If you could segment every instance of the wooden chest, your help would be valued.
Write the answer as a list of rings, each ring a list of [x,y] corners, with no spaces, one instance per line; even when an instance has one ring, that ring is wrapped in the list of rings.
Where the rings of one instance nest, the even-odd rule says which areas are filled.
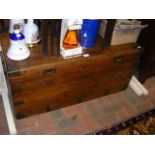
[[[93,49],[86,51],[90,53],[90,56],[86,58],[82,57],[74,58],[65,60],[60,56],[44,56],[41,49],[41,45],[31,50],[31,57],[24,61],[19,62],[15,62],[10,60],[5,56],[8,74],[11,87],[13,100],[14,104],[15,113],[17,118],[21,118],[36,114],[37,114],[64,107],[78,103],[98,97],[119,91],[124,89],[127,87],[131,77],[134,73],[138,62],[139,55],[139,51],[134,44],[128,44],[126,45],[112,46],[112,47],[102,50],[97,46]],[[6,53],[8,46],[8,39],[5,35],[2,41],[4,50]]]

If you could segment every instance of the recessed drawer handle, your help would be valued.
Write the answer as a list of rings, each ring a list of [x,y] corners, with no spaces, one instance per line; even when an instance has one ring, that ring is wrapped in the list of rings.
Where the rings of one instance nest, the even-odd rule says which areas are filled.
[[[56,68],[51,68],[49,69],[45,69],[43,72],[44,75],[50,75],[56,73]]]
[[[124,55],[119,55],[115,57],[115,61],[117,62],[121,62],[124,61],[125,57],[124,59]]]
[[[16,106],[23,104],[24,104],[24,101],[22,100],[18,100],[20,101],[15,101],[14,104]]]

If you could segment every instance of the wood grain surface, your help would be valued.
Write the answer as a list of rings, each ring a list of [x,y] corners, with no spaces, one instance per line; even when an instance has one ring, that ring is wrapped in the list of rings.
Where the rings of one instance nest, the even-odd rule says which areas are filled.
[[[6,55],[7,50],[9,45],[9,41],[8,36],[4,34],[2,41],[8,73],[12,91],[12,96],[13,98],[15,111],[17,118],[21,118],[68,106],[92,99],[98,97],[119,91],[124,89],[127,87],[130,80],[136,69],[139,59],[139,51],[134,44],[130,44],[113,46],[105,49],[102,48],[103,40],[99,38],[95,47],[91,49],[85,49],[84,52],[90,54],[90,56],[86,58],[82,57],[74,58],[66,60],[59,56],[52,55],[48,56],[43,54],[42,48],[42,44],[30,50],[32,55],[28,59],[20,62],[16,62],[8,59]],[[53,52],[51,53],[58,53],[59,51]]]

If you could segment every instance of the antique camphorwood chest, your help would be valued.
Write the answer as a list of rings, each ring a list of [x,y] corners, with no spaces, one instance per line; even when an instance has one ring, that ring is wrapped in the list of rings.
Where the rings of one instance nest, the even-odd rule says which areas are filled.
[[[2,38],[2,41],[9,80],[11,87],[13,101],[15,113],[17,118],[21,118],[33,115],[68,106],[92,99],[105,95],[119,91],[123,90],[127,87],[132,75],[134,74],[139,58],[139,49],[136,48],[135,44],[131,44],[112,46],[106,49],[99,48],[98,44],[92,49],[87,51],[91,55],[88,57],[79,57],[65,60],[60,56],[45,56],[42,51],[41,45],[31,49],[31,56],[26,60],[20,62],[16,62],[8,59],[6,55],[7,50],[9,45],[9,41],[8,36],[4,35]]]

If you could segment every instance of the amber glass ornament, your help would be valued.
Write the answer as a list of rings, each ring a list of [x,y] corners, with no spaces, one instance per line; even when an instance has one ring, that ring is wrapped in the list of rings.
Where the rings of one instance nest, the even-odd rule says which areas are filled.
[[[65,50],[77,48],[78,46],[79,41],[78,40],[78,34],[77,30],[68,30],[66,34],[63,42],[63,46]]]

